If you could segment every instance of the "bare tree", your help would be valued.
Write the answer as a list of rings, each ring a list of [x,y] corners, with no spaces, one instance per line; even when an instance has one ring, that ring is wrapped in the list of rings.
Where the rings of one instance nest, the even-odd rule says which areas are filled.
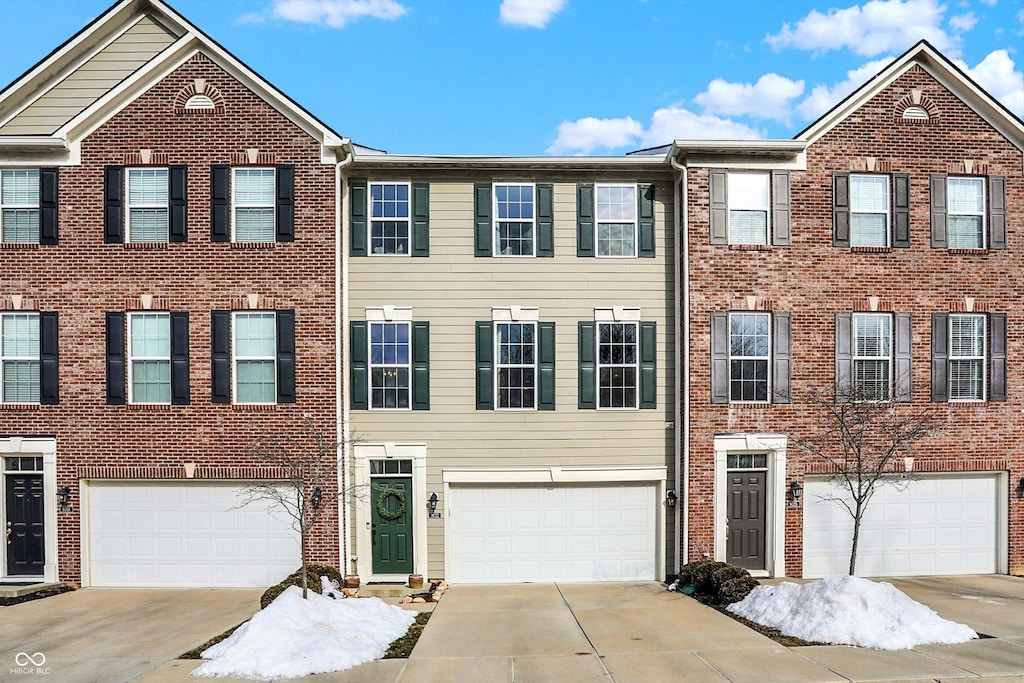
[[[842,495],[829,496],[824,499],[841,505],[854,520],[849,567],[849,576],[855,574],[861,523],[871,499],[882,485],[907,486],[909,477],[904,459],[910,456],[912,444],[940,430],[944,423],[937,405],[896,402],[890,399],[877,400],[877,389],[853,385],[828,391],[810,390],[807,402],[817,408],[817,430],[806,438],[794,438],[793,443],[797,448],[822,460],[830,466],[832,482],[843,491]]]

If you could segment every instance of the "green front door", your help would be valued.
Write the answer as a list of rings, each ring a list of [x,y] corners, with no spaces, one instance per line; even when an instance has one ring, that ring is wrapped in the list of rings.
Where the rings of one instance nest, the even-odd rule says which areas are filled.
[[[408,574],[413,572],[413,539],[412,516],[413,504],[410,478],[396,478],[376,477],[372,479],[371,496],[373,574]]]

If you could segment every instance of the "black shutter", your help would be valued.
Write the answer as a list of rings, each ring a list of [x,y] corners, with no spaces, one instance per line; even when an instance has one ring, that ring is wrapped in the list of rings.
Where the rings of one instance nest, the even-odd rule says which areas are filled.
[[[295,234],[295,166],[291,164],[284,164],[275,166],[276,184],[276,242],[294,242]]]
[[[850,173],[834,173],[833,178],[833,247],[850,247]]]
[[[989,375],[989,400],[995,402],[1003,402],[1007,400],[1007,315],[1003,313],[991,313],[989,317],[990,332],[989,337],[990,360]]]
[[[1006,179],[1002,176],[989,176],[989,197],[988,208],[989,230],[988,249],[1003,250],[1007,248],[1006,222]]]
[[[594,184],[577,184],[577,257],[595,257],[595,226],[594,203]]]
[[[124,405],[126,401],[125,335],[126,331],[125,314],[121,312],[106,312],[106,375],[107,405]]]
[[[55,405],[59,403],[59,365],[58,342],[58,312],[40,312],[39,316],[40,334],[40,405]]]
[[[492,214],[492,187],[490,183],[475,183],[474,189],[475,257],[489,257],[493,255],[493,227],[491,218]]]
[[[771,244],[775,246],[791,246],[791,241],[790,172],[777,170],[771,172],[772,186],[772,227]]]
[[[931,402],[948,402],[948,313],[933,313],[932,318],[931,341]]]
[[[169,205],[169,223],[168,242],[187,242],[187,165],[173,165],[168,167],[169,183],[168,201]]]
[[[412,394],[411,406],[413,410],[429,410],[430,406],[429,342],[430,335],[429,322],[412,322],[412,376],[411,380]]]
[[[771,402],[777,404],[788,404],[792,402],[791,381],[792,364],[791,357],[791,316],[787,313],[774,313],[773,317],[772,360],[772,391]]]
[[[711,313],[711,404],[728,404],[730,399],[729,346],[729,318],[728,313]]]
[[[350,256],[359,257],[368,255],[368,230],[367,213],[368,209],[367,184],[365,180],[349,182],[349,221],[350,243]]]
[[[54,245],[58,243],[58,168],[41,168],[39,172],[40,190],[40,228],[39,245]]]
[[[893,173],[893,212],[894,216],[893,247],[898,248],[910,248],[910,198],[909,175],[905,173]]]
[[[554,257],[553,230],[553,184],[537,184],[536,189],[536,224],[537,232],[536,257]]]
[[[839,402],[846,400],[853,395],[854,388],[853,383],[853,345],[852,314],[846,313],[836,313],[835,318],[835,386],[834,390],[835,400]]]
[[[638,228],[639,240],[638,256],[642,258],[655,258],[654,221],[654,208],[655,186],[651,184],[640,184],[639,189],[638,213],[639,223]]]
[[[429,183],[412,183],[412,190],[411,215],[412,213],[411,256],[416,257],[429,257]]]
[[[186,405],[190,404],[189,349],[189,314],[185,312],[171,312],[169,316],[170,320],[171,405]]]
[[[943,174],[931,174],[930,179],[930,204],[931,244],[932,248],[946,249],[948,245],[947,211],[947,176]]]
[[[709,173],[710,240],[711,245],[728,245],[728,207],[727,186],[728,172],[724,169],[711,169]]]
[[[354,410],[365,410],[369,408],[368,333],[369,323],[364,321],[350,321],[350,328],[350,398],[350,408]]]
[[[539,322],[538,326],[538,347],[537,351],[538,361],[538,391],[537,410],[555,410],[556,403],[555,384],[555,322]]]
[[[124,181],[124,166],[106,166],[104,172],[104,243],[124,243],[124,210],[123,203]]]
[[[212,165],[210,180],[210,208],[211,242],[231,242],[231,237],[230,204],[231,204],[230,191],[231,166],[227,165]]]
[[[656,369],[657,343],[656,322],[638,322],[639,332],[639,352],[640,368],[639,387],[640,393],[639,408],[644,409],[653,409],[657,407],[657,392]]]
[[[296,351],[295,328],[295,311],[292,309],[276,310],[276,332],[277,352],[276,356],[277,376],[277,403],[296,403]]]
[[[596,338],[596,323],[592,321],[579,321],[578,326],[578,409],[597,409]]]
[[[894,381],[893,395],[895,402],[912,402],[912,321],[910,313],[896,313],[895,318],[894,352]]]
[[[492,321],[478,321],[475,325],[476,369],[476,410],[494,410],[494,356],[493,325]]]
[[[231,378],[230,336],[231,312],[226,310],[212,310],[211,315],[211,402],[216,403],[231,403]]]

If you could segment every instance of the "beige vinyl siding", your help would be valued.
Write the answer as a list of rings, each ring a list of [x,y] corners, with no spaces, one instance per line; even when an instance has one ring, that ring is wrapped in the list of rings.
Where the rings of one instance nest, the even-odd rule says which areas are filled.
[[[427,493],[443,491],[442,472],[445,468],[473,467],[582,466],[603,467],[648,466],[667,467],[672,482],[674,430],[666,429],[666,422],[674,421],[674,347],[672,238],[672,185],[669,177],[607,177],[607,182],[656,182],[655,223],[656,258],[581,258],[576,256],[576,179],[559,181],[538,173],[528,181],[554,184],[554,258],[474,258],[473,182],[488,182],[490,178],[433,181],[430,185],[430,257],[422,258],[396,256],[348,258],[350,319],[365,320],[365,308],[387,305],[411,306],[413,320],[430,322],[430,411],[350,411],[351,432],[363,442],[425,443],[427,448]],[[540,321],[556,323],[556,411],[477,411],[475,405],[475,322],[491,320],[491,306],[538,307]],[[594,309],[614,306],[640,307],[640,320],[657,322],[657,410],[578,410],[577,322],[594,319]],[[443,575],[443,520],[428,520],[428,560],[432,577]],[[604,178],[587,177],[580,182],[606,182]],[[495,176],[496,183],[510,176]]]
[[[149,16],[144,16],[131,28],[72,72],[0,129],[0,135],[44,135],[53,133],[175,41],[176,37]]]

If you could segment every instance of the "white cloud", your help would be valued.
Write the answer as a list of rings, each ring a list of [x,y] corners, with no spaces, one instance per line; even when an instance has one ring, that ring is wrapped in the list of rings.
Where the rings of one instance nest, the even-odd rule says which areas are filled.
[[[366,17],[389,20],[394,20],[404,15],[408,10],[396,0],[275,0],[269,11],[270,17],[303,23],[320,24],[339,29],[352,21]],[[259,23],[263,18],[258,14],[245,14],[239,20],[248,23]]]
[[[677,105],[657,109],[652,116],[651,124],[641,137],[641,146],[651,146],[671,143],[675,138],[690,139],[755,139],[764,137],[763,132],[740,123],[708,114],[699,115]]]
[[[796,113],[803,119],[807,121],[816,119],[848,95],[864,84],[893,61],[893,57],[887,57],[871,61],[853,70],[848,71],[845,80],[832,86],[824,85],[816,85],[807,97],[796,106]]]
[[[968,13],[952,16],[949,21],[949,24],[951,28],[958,32],[963,32],[970,31],[977,23],[977,18],[973,12],[968,12]]]
[[[1016,69],[1015,64],[1007,49],[1000,49],[989,53],[979,64],[971,68],[965,63],[957,59],[957,65],[965,71],[983,88],[991,95],[1018,116],[1024,117],[1024,73]]]
[[[630,117],[623,118],[601,119],[593,117],[587,117],[572,121],[563,121],[559,126],[556,140],[546,151],[550,154],[589,154],[599,149],[613,149],[633,144],[642,134],[644,126]]]
[[[500,19],[503,24],[521,27],[536,28],[544,28],[554,15],[561,11],[566,4],[566,0],[503,0],[500,9]]]
[[[873,56],[887,52],[903,52],[923,37],[944,53],[955,54],[959,49],[959,41],[940,27],[946,7],[938,4],[938,0],[869,0],[868,2],[843,9],[829,9],[826,15],[814,9],[794,26],[786,22],[778,34],[766,36],[765,41],[776,50],[788,47],[824,52],[836,49],[847,48],[860,55]]]
[[[982,3],[989,6],[994,6],[997,4],[997,0],[981,0]]]
[[[794,81],[774,73],[769,73],[760,77],[756,83],[733,83],[720,78],[711,81],[706,90],[695,97],[694,101],[702,107],[705,113],[729,116],[740,116],[747,115],[762,119],[770,119],[788,123],[792,111],[790,102],[804,93],[804,80]]]

